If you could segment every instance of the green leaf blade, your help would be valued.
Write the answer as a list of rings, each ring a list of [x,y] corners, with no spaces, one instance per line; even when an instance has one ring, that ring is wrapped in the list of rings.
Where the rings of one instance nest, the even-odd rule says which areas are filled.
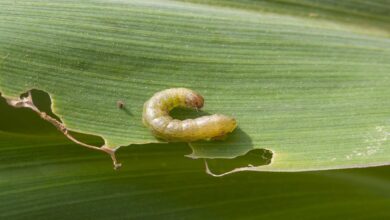
[[[208,158],[232,158],[243,154],[252,149],[261,148],[270,150],[275,154],[271,164],[257,169],[275,171],[290,171],[340,168],[388,164],[390,160],[389,142],[390,122],[390,41],[386,35],[375,35],[362,28],[348,26],[344,23],[307,18],[177,2],[144,1],[114,2],[99,1],[83,2],[44,1],[34,2],[25,1],[14,4],[3,1],[0,25],[0,54],[2,58],[0,66],[0,91],[4,97],[18,97],[21,93],[34,88],[49,92],[53,102],[53,110],[70,130],[101,136],[109,147],[158,142],[142,124],[141,117],[143,103],[155,92],[172,87],[188,87],[201,93],[207,102],[204,111],[211,114],[217,113],[235,116],[241,129],[223,142],[209,142],[191,143],[194,150],[193,157]],[[116,107],[117,100],[124,100],[129,111],[125,112]]]

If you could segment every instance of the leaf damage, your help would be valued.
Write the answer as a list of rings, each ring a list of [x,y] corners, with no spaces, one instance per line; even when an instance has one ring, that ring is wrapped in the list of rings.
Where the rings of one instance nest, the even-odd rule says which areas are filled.
[[[243,155],[232,158],[219,158],[211,159],[213,158],[204,159],[206,171],[207,174],[216,177],[221,177],[230,174],[243,171],[256,171],[257,166],[271,165],[274,153],[270,150],[266,149],[253,149],[248,151]],[[70,133],[70,131],[51,110],[52,116],[47,112],[41,110],[40,107],[35,104],[33,100],[32,89],[23,94],[18,98],[11,98],[3,97],[7,103],[9,105],[15,108],[26,108],[30,109],[38,115],[42,119],[50,123],[66,137],[73,142],[81,146],[94,150],[100,151],[109,154],[113,162],[114,169],[116,170],[121,167],[121,163],[118,162],[115,152],[119,147],[114,149],[108,147],[104,144],[101,146],[97,146],[83,142]],[[224,167],[225,171],[217,173],[213,172],[210,163],[217,169],[223,167]],[[123,109],[126,107],[122,100],[117,102],[118,108]],[[42,91],[49,96],[50,102],[52,99],[48,93]],[[187,144],[193,149],[190,143]],[[191,158],[190,154],[186,156]],[[192,158],[193,159],[202,159],[200,158]],[[247,167],[242,165],[247,164]],[[38,91],[42,90],[35,90]]]
[[[274,157],[275,153],[271,150],[267,149],[252,149],[243,155],[228,159],[222,158],[213,159],[209,158],[204,160],[206,173],[212,176],[216,177],[220,177],[239,172],[246,171],[258,171],[259,166],[268,166],[272,164]]]
[[[109,3],[110,10],[106,10],[107,5],[82,2],[70,5],[66,2],[55,4],[45,1],[38,5],[3,1],[0,8],[4,19],[0,19],[1,36],[0,41],[0,85],[4,96],[17,98],[20,94],[33,88],[38,88],[48,92],[56,103],[53,109],[59,117],[58,121],[72,132],[79,132],[103,137],[106,146],[115,150],[120,146],[158,142],[141,123],[141,107],[151,94],[165,88],[183,86],[202,91],[210,102],[205,111],[220,112],[233,115],[238,119],[242,130],[223,142],[193,143],[196,158],[233,158],[257,147],[268,146],[277,153],[277,160],[270,166],[257,167],[256,171],[275,171],[292,172],[325,169],[340,169],[389,163],[389,143],[382,131],[370,131],[377,126],[384,126],[384,131],[389,132],[389,83],[388,64],[389,56],[388,37],[371,35],[372,30],[360,26],[360,19],[351,18],[359,31],[334,21],[306,19],[306,13],[318,13],[312,10],[304,12],[304,17],[285,16],[284,12],[271,15],[260,11],[255,13],[237,8],[212,7],[176,2],[172,3],[135,1],[128,5]],[[115,106],[119,98],[126,103],[125,109]],[[39,101],[35,100],[40,111],[51,113],[39,106]],[[371,15],[362,20],[376,21]],[[96,19],[89,19],[91,13],[96,15]],[[372,133],[373,137],[365,137]]]
[[[103,152],[109,154],[113,162],[114,169],[116,170],[121,167],[121,163],[118,162],[115,154],[115,150],[109,148],[104,145],[100,147],[85,143],[75,138],[69,131],[64,124],[55,118],[44,112],[38,109],[38,107],[34,104],[31,92],[31,90],[24,94],[17,99],[12,99],[4,97],[7,103],[11,106],[17,108],[28,108],[32,110],[38,114],[42,119],[52,124],[53,125],[70,140],[75,143],[84,147],[95,150]]]

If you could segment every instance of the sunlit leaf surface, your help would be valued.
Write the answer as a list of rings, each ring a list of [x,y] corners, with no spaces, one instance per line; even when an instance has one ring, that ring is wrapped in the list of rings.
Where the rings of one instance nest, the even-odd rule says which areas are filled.
[[[259,166],[257,170],[284,171],[310,170],[382,165],[390,163],[390,52],[388,4],[384,1],[370,1],[370,4],[351,1],[347,4],[339,4],[334,1],[322,4],[315,1],[305,1],[305,7],[295,4],[280,8],[279,3],[263,5],[254,1],[232,3],[233,1],[188,2],[170,1],[114,1],[102,0],[80,1],[13,1],[5,0],[0,2],[0,91],[4,97],[14,98],[31,89],[43,90],[50,94],[53,102],[53,111],[70,130],[102,137],[109,147],[158,142],[142,124],[141,117],[143,103],[158,90],[174,87],[188,87],[204,95],[206,103],[203,113],[211,114],[218,113],[232,115],[238,120],[239,128],[225,141],[192,143],[193,157],[208,158],[230,158],[242,155],[253,149],[266,149],[273,152],[272,163],[266,166]],[[116,104],[120,99],[126,104],[126,111],[117,108]],[[161,150],[168,147],[161,145]]]

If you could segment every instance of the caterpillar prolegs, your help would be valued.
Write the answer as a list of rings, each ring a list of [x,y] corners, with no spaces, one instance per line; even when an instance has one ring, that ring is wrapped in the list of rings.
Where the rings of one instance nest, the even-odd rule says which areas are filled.
[[[143,115],[143,121],[144,125],[151,129],[154,135],[168,141],[177,141],[190,142],[200,140],[208,140],[222,137],[231,132],[237,127],[237,123],[235,119],[231,117],[219,114],[204,116],[193,119],[180,120],[172,118],[169,113],[174,107],[179,107],[199,109],[203,107],[204,101],[203,97],[197,93],[189,89],[183,88],[171,88],[156,93],[144,104]]]

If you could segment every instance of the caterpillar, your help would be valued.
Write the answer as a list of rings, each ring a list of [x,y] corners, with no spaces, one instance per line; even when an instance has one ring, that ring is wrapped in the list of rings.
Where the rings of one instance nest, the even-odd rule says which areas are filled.
[[[171,88],[156,93],[144,104],[142,121],[144,125],[149,128],[156,137],[169,141],[177,141],[190,142],[200,140],[204,140],[219,139],[226,136],[226,134],[232,132],[237,127],[237,123],[235,119],[225,115],[217,114],[190,119],[182,120],[174,119],[168,114],[173,108],[180,107],[198,109],[202,108],[204,104],[204,100],[202,96],[192,90],[185,88]]]

